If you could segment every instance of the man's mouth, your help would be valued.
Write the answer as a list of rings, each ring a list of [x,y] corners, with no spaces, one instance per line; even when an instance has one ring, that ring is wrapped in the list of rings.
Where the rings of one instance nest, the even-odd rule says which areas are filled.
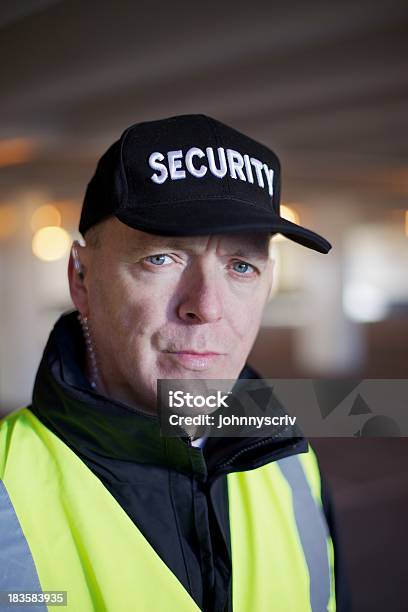
[[[224,354],[213,351],[196,351],[188,349],[186,350],[168,351],[164,351],[173,360],[187,369],[199,371],[202,371],[207,369],[214,365],[220,358]]]

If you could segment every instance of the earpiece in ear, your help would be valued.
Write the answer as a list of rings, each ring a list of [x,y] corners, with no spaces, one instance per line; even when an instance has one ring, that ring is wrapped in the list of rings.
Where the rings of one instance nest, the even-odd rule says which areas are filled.
[[[72,247],[72,252],[74,264],[74,268],[78,275],[81,280],[85,279],[84,278],[84,275],[82,270],[82,266],[80,262],[77,250],[75,243],[74,243]]]

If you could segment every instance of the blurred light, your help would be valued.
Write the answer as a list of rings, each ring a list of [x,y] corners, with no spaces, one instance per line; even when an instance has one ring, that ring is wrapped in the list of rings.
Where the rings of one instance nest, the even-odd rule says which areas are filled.
[[[48,262],[57,260],[61,258],[66,254],[70,247],[71,239],[68,233],[63,228],[54,226],[40,228],[34,235],[32,242],[32,252],[40,259]]]
[[[408,193],[408,168],[398,168],[391,172],[389,176],[391,179],[391,186],[394,191],[399,194],[406,196]]]
[[[18,225],[18,214],[16,206],[7,205],[5,206],[0,206],[0,239],[6,239],[17,231]]]
[[[281,205],[280,208],[280,216],[294,223],[299,224],[299,215],[294,208],[289,206],[290,205]]]
[[[35,232],[43,227],[50,226],[61,226],[61,214],[59,210],[52,204],[44,205],[36,209],[32,215],[30,224],[33,232]]]
[[[408,210],[406,210],[405,213],[405,234],[408,238]]]
[[[371,284],[361,283],[352,283],[346,286],[343,292],[343,306],[345,314],[351,319],[357,322],[374,322],[384,320],[388,313],[388,306],[386,297],[383,291]]]
[[[34,140],[30,139],[17,138],[11,139],[0,140],[0,167],[23,163],[32,159],[36,148],[36,144]]]
[[[300,220],[299,215],[295,209],[289,205],[285,205],[281,204],[280,207],[280,216],[294,223],[299,224]],[[274,237],[274,241],[280,241],[287,240],[287,238],[281,234],[276,234]]]

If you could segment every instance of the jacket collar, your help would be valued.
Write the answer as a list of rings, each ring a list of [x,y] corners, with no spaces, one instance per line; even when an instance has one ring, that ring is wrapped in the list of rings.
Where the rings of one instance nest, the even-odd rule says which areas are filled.
[[[201,479],[213,478],[223,473],[253,469],[274,460],[305,451],[308,446],[303,438],[209,438],[203,449],[191,446],[185,438],[165,438],[161,436],[157,417],[138,412],[133,408],[104,396],[92,389],[84,374],[85,356],[85,346],[76,311],[60,316],[50,335],[35,380],[31,410],[40,420],[80,456],[99,462],[105,457],[119,460],[160,465],[185,473],[194,474]],[[241,374],[241,378],[260,378],[248,365]]]

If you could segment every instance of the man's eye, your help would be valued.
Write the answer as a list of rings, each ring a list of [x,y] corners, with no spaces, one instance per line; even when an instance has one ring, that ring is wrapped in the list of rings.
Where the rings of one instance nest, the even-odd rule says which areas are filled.
[[[146,261],[153,264],[154,265],[159,266],[168,265],[173,262],[172,258],[167,255],[163,254],[156,254],[158,255],[154,255],[146,257]]]
[[[254,271],[254,267],[250,264],[242,261],[236,261],[232,266],[234,270],[235,271],[243,275],[251,273]]]

